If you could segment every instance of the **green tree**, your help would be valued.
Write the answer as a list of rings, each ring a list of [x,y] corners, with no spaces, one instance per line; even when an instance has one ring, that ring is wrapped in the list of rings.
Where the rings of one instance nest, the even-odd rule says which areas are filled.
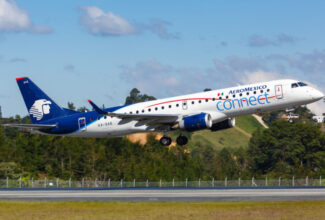
[[[324,172],[325,172],[325,139],[324,135],[319,128],[309,124],[297,123],[290,123],[284,120],[280,120],[272,123],[269,129],[261,130],[256,131],[250,141],[249,147],[247,152],[248,156],[249,168],[252,173],[256,175],[265,175],[276,176],[283,175],[287,176],[298,175],[302,176],[306,175],[313,176],[317,176]]]
[[[8,177],[9,178],[19,178],[17,177],[21,176],[21,173],[17,166],[17,164],[13,162],[0,162],[0,178],[3,179]]]
[[[67,106],[68,104],[68,109],[72,110],[76,110],[76,107],[75,107],[73,102],[68,102]]]
[[[84,106],[83,107],[79,107],[77,110],[77,111],[82,112],[87,112],[90,110]]]
[[[125,104],[125,105],[137,103],[142,102],[153,100],[157,99],[156,98],[152,96],[150,96],[146,94],[141,94],[139,90],[137,88],[133,88],[130,92],[130,95],[126,97]]]

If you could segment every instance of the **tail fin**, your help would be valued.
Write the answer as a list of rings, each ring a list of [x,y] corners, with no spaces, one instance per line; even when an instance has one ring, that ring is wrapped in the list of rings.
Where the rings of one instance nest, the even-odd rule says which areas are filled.
[[[34,124],[35,124],[51,119],[59,117],[66,115],[66,110],[62,108],[58,105],[49,97],[27,77],[16,78],[17,83],[19,87],[24,100],[31,119]]]

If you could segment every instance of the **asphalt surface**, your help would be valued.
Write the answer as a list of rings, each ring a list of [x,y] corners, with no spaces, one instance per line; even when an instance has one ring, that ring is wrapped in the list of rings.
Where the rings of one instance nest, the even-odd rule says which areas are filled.
[[[292,188],[290,189],[172,189],[152,189],[104,190],[21,190],[0,190],[0,200],[47,201],[133,201],[137,202],[146,201],[296,201],[319,200],[325,200],[325,188]]]

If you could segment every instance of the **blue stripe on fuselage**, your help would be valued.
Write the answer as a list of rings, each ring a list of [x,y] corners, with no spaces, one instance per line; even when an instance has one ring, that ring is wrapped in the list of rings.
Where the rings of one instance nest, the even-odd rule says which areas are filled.
[[[87,127],[94,123],[103,117],[105,117],[99,114],[95,111],[90,111],[88,112],[82,112],[67,116],[63,117],[57,118],[43,122],[42,124],[57,124],[57,127],[52,128],[51,130],[46,130],[41,132],[43,132],[49,134],[58,134],[56,135],[69,134],[74,133],[85,128],[85,126]],[[104,109],[104,111],[110,112],[114,112],[129,105],[125,105],[123,106],[118,106]],[[84,117],[86,120],[86,125],[80,128],[79,129],[79,124],[78,119]]]

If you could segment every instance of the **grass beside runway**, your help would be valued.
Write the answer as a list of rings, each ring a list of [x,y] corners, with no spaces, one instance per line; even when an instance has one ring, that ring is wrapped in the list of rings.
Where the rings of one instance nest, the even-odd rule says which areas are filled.
[[[130,219],[218,219],[325,219],[325,201],[277,202],[208,202],[204,203],[182,202],[88,202],[22,202],[2,201],[0,204],[0,219],[4,219],[8,220],[15,219]]]

